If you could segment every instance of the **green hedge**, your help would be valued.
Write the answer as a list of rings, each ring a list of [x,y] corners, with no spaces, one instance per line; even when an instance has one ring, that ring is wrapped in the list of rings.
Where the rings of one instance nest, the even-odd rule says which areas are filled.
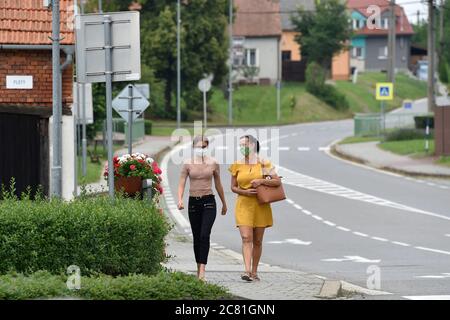
[[[147,202],[120,198],[113,201],[106,197],[95,197],[66,202],[57,200],[21,201],[9,199],[0,202],[0,274],[12,270],[23,272],[32,272],[43,270],[58,274],[66,271],[70,265],[79,266],[83,275],[91,274],[96,272],[112,275],[127,275],[131,273],[155,274],[161,270],[161,262],[165,261],[164,240],[170,227],[162,214]]]
[[[144,120],[145,126],[145,134],[147,135],[151,135],[152,133],[152,122],[149,120]]]
[[[103,275],[88,277],[80,277],[80,290],[69,290],[66,285],[67,275],[53,275],[45,271],[40,271],[29,275],[11,273],[4,275],[0,275],[0,300],[46,299],[71,297],[77,299],[100,300],[178,300],[185,299],[194,300],[203,299],[214,300],[231,298],[230,294],[222,287],[202,282],[192,276],[177,272],[173,273],[161,272],[153,276],[135,275],[115,277]]]
[[[386,134],[385,141],[405,141],[409,140],[426,139],[427,137],[425,132],[424,130],[414,129],[396,129],[392,131],[391,131]],[[433,138],[433,132],[430,132],[430,136],[428,138]]]
[[[415,123],[415,128],[418,129],[425,129],[428,121],[428,123],[431,129],[434,129],[434,117],[433,115],[429,115],[427,116],[416,116],[414,117]]]

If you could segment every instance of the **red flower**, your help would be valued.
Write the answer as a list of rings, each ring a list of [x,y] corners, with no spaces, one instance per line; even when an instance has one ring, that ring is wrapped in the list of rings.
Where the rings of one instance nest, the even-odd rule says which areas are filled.
[[[133,172],[136,168],[136,166],[134,165],[130,165],[130,168]]]
[[[118,162],[118,158],[116,155],[113,159],[113,160],[115,163]]]

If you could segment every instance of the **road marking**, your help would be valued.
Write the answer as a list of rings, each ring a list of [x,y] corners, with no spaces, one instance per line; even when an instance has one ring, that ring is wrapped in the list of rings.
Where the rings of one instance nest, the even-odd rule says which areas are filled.
[[[423,296],[403,296],[403,298],[411,300],[450,300],[450,295],[427,295]]]
[[[441,279],[450,278],[450,273],[442,273],[439,275],[429,275],[421,276],[417,276],[414,278],[418,278],[433,279]]]
[[[290,149],[290,147],[278,147],[278,150],[281,151],[289,151]]]
[[[327,221],[324,221],[322,222],[330,226],[336,226],[336,224],[332,222],[325,220]]]
[[[330,151],[330,147],[326,146],[328,147],[319,147],[318,150],[321,151]]]
[[[286,239],[281,241],[269,241],[266,243],[271,244],[286,244],[303,245],[307,245],[305,246],[311,245],[312,242],[310,241],[303,241],[299,239],[291,238],[290,239]]]
[[[313,218],[320,221],[324,219],[322,218],[321,217],[316,215],[312,215]]]
[[[450,234],[445,234],[446,237],[450,237]]]
[[[360,232],[353,232],[353,234],[363,237],[368,237],[368,235]]]
[[[309,211],[307,210],[303,210],[301,211],[307,215],[311,215],[313,214]]]
[[[335,184],[319,179],[299,173],[281,166],[277,165],[278,169],[278,174],[285,177],[284,182],[285,184],[299,187],[335,196],[343,197],[348,199],[355,200],[382,206],[398,209],[403,211],[412,212],[445,220],[450,221],[450,217],[407,206],[405,205],[360,192],[340,185]]]
[[[425,247],[418,246],[414,247],[415,249],[427,251],[438,253],[447,254],[445,255],[450,255],[450,252],[442,250],[429,248]]]
[[[388,242],[389,240],[384,238],[378,237],[371,237],[371,239],[383,242]]]
[[[294,204],[294,207],[299,210],[302,210],[303,209],[300,205],[296,204]]]
[[[352,230],[349,229],[341,226],[339,226],[336,228],[342,231],[348,232]]]
[[[446,186],[441,186],[443,185],[439,186],[442,190],[443,189],[448,190],[450,188]]]
[[[339,258],[323,259],[320,261],[331,262],[346,262],[365,263],[378,263],[382,260],[378,259],[368,259],[363,257],[357,256],[344,256],[344,258]]]
[[[391,241],[391,243],[402,246],[407,247],[409,247],[412,246],[406,243],[395,241]]]
[[[287,202],[291,204],[295,203],[294,202],[294,201],[290,199],[286,199]]]
[[[310,148],[308,147],[298,147],[297,150],[300,151],[310,151]]]

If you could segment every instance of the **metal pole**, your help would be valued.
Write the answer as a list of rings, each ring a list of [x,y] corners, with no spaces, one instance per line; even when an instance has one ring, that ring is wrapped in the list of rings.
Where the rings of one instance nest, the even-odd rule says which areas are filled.
[[[128,153],[132,155],[132,136],[133,116],[133,86],[129,84],[128,89]]]
[[[395,4],[395,0],[390,0],[390,15],[389,24],[388,47],[388,81],[394,84],[395,80],[395,66],[396,54],[395,50],[396,42],[396,27]]]
[[[87,173],[87,162],[86,164],[87,156],[87,148],[86,127],[86,104],[85,97],[86,99],[85,89],[85,85],[83,82],[82,87],[82,138],[82,175],[85,177]]]
[[[428,12],[428,59],[429,63],[428,68],[428,111],[433,113],[434,107],[434,103],[435,105],[434,98],[435,93],[434,90],[434,69],[435,71],[434,64],[435,56],[434,33],[434,7],[433,0],[428,0],[428,7],[429,5]]]
[[[112,127],[113,123],[112,118],[112,55],[111,22],[111,16],[105,14],[104,19],[105,49],[105,60],[106,92],[107,133],[108,139],[108,178],[109,194],[110,198],[114,198],[114,177],[113,154],[113,144]]]
[[[103,13],[102,6],[102,0],[98,0],[98,11],[99,13]]]
[[[386,128],[385,121],[385,102],[383,101],[381,101],[381,110],[382,126],[382,131],[384,137],[385,134],[385,126]]]
[[[203,106],[204,120],[204,128],[206,131],[207,127],[207,93],[205,89],[203,92],[203,100],[204,108]]]
[[[229,116],[228,120],[228,124],[232,126],[233,120],[233,87],[232,82],[233,60],[233,29],[232,31],[233,23],[233,0],[229,0],[229,61],[229,86],[228,91],[229,89],[228,111]]]
[[[180,42],[181,32],[181,9],[180,0],[178,0],[177,3],[177,128],[179,129],[181,126],[181,46]]]
[[[277,84],[277,121],[280,121],[281,117],[281,87],[281,83],[278,79]]]
[[[59,0],[54,0],[52,4],[52,85],[53,97],[52,110],[53,114],[52,131],[52,143],[53,149],[51,171],[51,185],[50,192],[51,196],[60,197],[62,196],[62,154],[60,149],[62,136],[61,125],[62,117],[61,113],[62,111],[60,86],[61,84],[60,61],[60,4]]]
[[[77,132],[78,114],[79,116],[78,109],[79,99],[77,99],[77,104],[76,108],[77,108],[76,112],[74,116],[74,125],[73,129],[74,135],[74,197],[78,197],[78,155]],[[78,84],[76,84],[77,92],[78,95]]]

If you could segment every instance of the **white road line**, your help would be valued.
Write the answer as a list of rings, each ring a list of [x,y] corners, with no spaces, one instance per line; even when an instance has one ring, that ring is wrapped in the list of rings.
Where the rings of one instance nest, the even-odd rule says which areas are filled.
[[[319,147],[318,150],[321,151],[330,151],[330,147]]]
[[[300,205],[296,204],[294,204],[294,207],[299,210],[302,210],[303,209]]]
[[[290,149],[290,147],[278,147],[278,150],[281,151],[289,151]]]
[[[310,148],[308,147],[298,147],[297,150],[300,151],[310,151]]]
[[[445,234],[446,237],[450,237],[450,234]]]
[[[334,226],[332,227],[336,226],[336,224],[332,222],[326,220],[322,222],[330,226]]]
[[[312,215],[313,218],[317,220],[321,221],[324,219],[321,217],[316,215]]]
[[[442,190],[443,189],[448,190],[450,188],[446,186],[441,186],[443,185],[439,186]]]
[[[418,246],[417,246],[413,248],[415,248],[415,249],[427,251],[438,253],[447,254],[445,255],[450,255],[450,252],[442,250],[435,249],[429,248]]]
[[[312,215],[312,213],[310,211],[306,210],[302,210],[302,212],[308,215]]]
[[[389,240],[384,238],[378,237],[371,237],[371,239],[383,242],[388,242]]]
[[[407,247],[409,247],[412,246],[406,243],[395,241],[391,241],[391,243],[402,246]]]
[[[353,234],[363,237],[368,237],[368,235],[360,232],[353,232]]]
[[[411,300],[450,300],[450,295],[427,295],[423,296],[403,296],[403,298]]]
[[[339,226],[336,228],[342,231],[348,232],[352,230],[349,229],[341,226]]]

